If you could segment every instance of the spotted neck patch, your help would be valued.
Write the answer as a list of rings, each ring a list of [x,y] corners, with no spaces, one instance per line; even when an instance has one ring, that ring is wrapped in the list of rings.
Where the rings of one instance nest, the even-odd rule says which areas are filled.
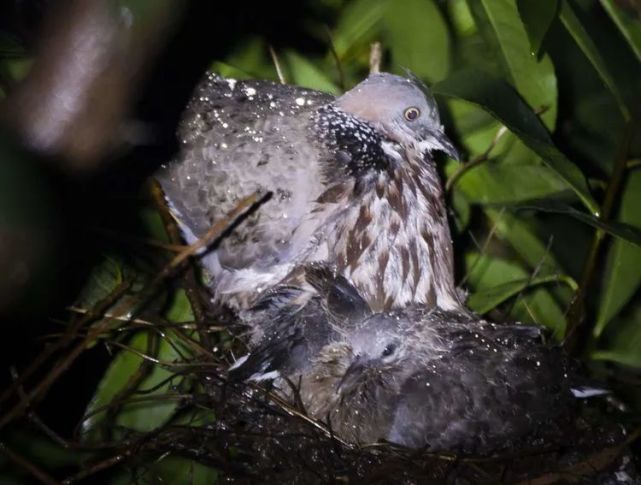
[[[331,154],[328,160],[329,170],[340,173],[347,173],[353,176],[360,175],[369,170],[383,170],[389,167],[390,160],[383,147],[385,139],[372,125],[353,116],[332,105],[326,105],[319,109],[314,118],[313,128],[316,134],[321,138]]]

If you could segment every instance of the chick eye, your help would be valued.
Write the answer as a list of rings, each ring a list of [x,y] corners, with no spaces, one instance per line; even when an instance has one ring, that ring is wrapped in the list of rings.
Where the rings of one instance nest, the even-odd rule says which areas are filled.
[[[386,346],[382,353],[382,356],[385,357],[392,355],[396,348],[396,345],[394,344],[390,344]]]
[[[405,120],[412,121],[416,119],[420,116],[420,111],[418,108],[414,107],[409,107],[411,108],[406,109],[404,113]]]

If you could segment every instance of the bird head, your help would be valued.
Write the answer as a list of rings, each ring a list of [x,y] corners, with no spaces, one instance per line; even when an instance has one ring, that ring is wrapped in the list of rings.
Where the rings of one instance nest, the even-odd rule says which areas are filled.
[[[344,335],[350,350],[348,363],[344,374],[338,385],[340,389],[347,390],[373,377],[378,380],[395,379],[412,366],[405,365],[411,356],[412,336],[407,322],[393,317],[388,314],[375,314],[362,321],[360,325]]]
[[[439,311],[430,311],[427,307],[419,307],[373,314],[342,334],[351,351],[349,355],[349,362],[343,365],[346,370],[339,384],[340,389],[348,389],[372,377],[380,381],[385,380],[391,385],[396,385],[416,371],[428,365],[430,361],[441,358],[450,348],[450,343],[444,329],[451,319]]]
[[[416,79],[410,79],[387,73],[377,73],[371,75],[336,100],[336,105],[344,111],[372,125],[392,141],[406,147],[416,147],[422,152],[440,150],[458,161],[459,155],[455,147],[445,134],[441,124],[437,105],[429,90]]]

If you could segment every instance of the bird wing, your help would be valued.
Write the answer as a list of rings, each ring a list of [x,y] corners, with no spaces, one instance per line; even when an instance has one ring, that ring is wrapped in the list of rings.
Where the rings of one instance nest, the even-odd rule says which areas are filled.
[[[260,380],[283,376],[293,376],[302,374],[311,364],[313,359],[325,345],[339,337],[328,316],[323,310],[323,304],[318,297],[311,297],[309,293],[302,289],[283,286],[270,291],[252,308],[243,312],[244,319],[257,335],[257,344],[245,359],[230,369],[230,378],[234,380]]]
[[[157,175],[172,210],[188,240],[201,237],[214,222],[224,217],[242,198],[257,192],[271,192],[272,196],[260,209],[250,216],[223,241],[216,253],[217,263],[224,268],[266,268],[284,261],[301,251],[296,245],[308,240],[301,236],[300,241],[292,237],[294,230],[302,224],[312,203],[323,192],[318,162],[321,156],[318,145],[310,142],[309,122],[316,108],[335,99],[331,95],[301,88],[264,81],[233,81],[210,74],[197,88],[179,129],[179,136],[182,147],[178,156]],[[221,269],[209,267],[215,276]]]

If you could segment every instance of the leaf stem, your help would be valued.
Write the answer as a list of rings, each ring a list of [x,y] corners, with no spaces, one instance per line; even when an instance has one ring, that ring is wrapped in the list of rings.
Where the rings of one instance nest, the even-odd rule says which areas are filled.
[[[572,353],[579,354],[583,351],[587,342],[588,333],[581,328],[585,320],[586,314],[586,295],[595,280],[597,264],[603,243],[607,234],[603,229],[597,229],[594,233],[589,251],[583,267],[578,289],[575,294],[568,310],[568,330],[565,344],[567,349]],[[613,210],[620,196],[620,190],[627,172],[628,156],[633,130],[633,122],[628,122],[625,126],[613,172],[608,182],[599,217],[604,223],[610,219]]]
[[[457,169],[447,181],[445,188],[446,192],[449,192],[457,181],[468,171],[473,168],[489,160],[491,152],[492,152],[500,140],[508,131],[506,126],[502,125],[499,129],[486,150],[481,154],[466,163],[461,165]]]

